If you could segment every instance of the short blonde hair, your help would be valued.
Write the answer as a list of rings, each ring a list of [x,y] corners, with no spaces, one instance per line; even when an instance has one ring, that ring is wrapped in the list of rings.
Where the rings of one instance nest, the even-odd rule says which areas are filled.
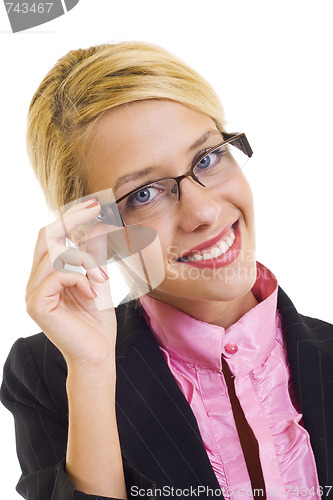
[[[150,99],[167,99],[179,102],[211,117],[222,133],[225,124],[223,108],[214,90],[200,75],[164,49],[146,42],[121,42],[95,46],[71,51],[59,60],[42,81],[31,102],[28,115],[27,144],[29,157],[50,208],[54,211],[59,211],[62,206],[87,194],[85,184],[83,168],[84,149],[98,119],[106,112],[116,107],[136,101]]]

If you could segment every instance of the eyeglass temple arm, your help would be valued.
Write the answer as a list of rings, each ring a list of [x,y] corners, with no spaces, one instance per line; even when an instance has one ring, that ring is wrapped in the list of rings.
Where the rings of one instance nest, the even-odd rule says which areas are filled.
[[[223,132],[222,134],[226,141],[234,138],[236,140],[235,141],[234,145],[250,158],[254,154],[245,134],[243,133],[231,133]]]

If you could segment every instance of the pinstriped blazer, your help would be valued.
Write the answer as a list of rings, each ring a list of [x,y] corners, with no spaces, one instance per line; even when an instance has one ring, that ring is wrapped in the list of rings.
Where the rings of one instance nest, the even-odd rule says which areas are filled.
[[[116,398],[118,427],[123,458],[127,489],[129,498],[142,488],[146,495],[139,498],[151,498],[154,484],[158,488],[166,486],[169,493],[172,487],[205,498],[224,497],[215,493],[220,488],[210,463],[193,413],[167,366],[157,344],[139,309],[130,303],[117,308],[118,326],[117,351],[117,385]],[[18,492],[29,500],[98,500],[104,498],[85,494],[76,490],[65,472],[65,463],[67,431],[66,363],[57,348],[41,333],[18,341],[14,344],[5,365],[3,383],[1,389],[1,402],[14,414],[17,443],[17,450],[22,472],[17,487]],[[284,292],[279,288],[278,308],[281,313],[289,360],[293,381],[303,415],[304,425],[309,432],[317,466],[320,484],[326,486],[333,485],[333,325],[300,315]],[[326,498],[333,498],[332,490]]]

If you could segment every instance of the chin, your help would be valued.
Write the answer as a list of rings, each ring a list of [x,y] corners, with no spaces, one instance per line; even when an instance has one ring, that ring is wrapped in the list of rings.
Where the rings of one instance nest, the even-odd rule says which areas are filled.
[[[232,301],[240,298],[250,292],[256,280],[256,261],[251,262],[234,262],[233,265],[220,269],[204,269],[192,268],[187,265],[177,269],[177,273],[173,270],[167,272],[164,281],[150,295],[160,300],[168,301],[167,297],[171,297],[188,300],[213,301]]]

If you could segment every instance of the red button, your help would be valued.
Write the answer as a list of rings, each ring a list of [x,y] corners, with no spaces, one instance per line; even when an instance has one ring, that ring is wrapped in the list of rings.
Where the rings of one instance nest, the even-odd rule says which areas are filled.
[[[236,343],[231,342],[225,345],[225,351],[229,354],[234,354],[238,351],[238,347]]]

